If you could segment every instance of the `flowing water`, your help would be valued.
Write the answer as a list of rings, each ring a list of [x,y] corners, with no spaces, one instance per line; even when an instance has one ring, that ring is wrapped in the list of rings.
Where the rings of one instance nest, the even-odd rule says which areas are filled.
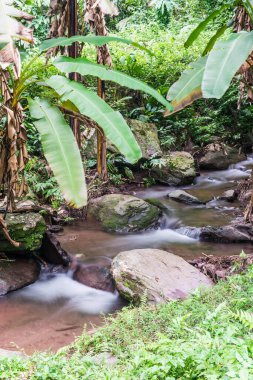
[[[147,189],[138,189],[134,195],[143,199],[153,199],[163,204],[164,216],[161,229],[142,233],[123,235],[104,232],[97,223],[89,218],[85,221],[65,228],[64,233],[57,235],[64,249],[77,256],[78,260],[85,263],[97,263],[108,266],[115,255],[121,251],[147,247],[152,248],[160,248],[174,253],[186,259],[190,259],[205,254],[211,254],[219,256],[239,254],[243,250],[247,253],[252,253],[253,246],[249,244],[221,244],[198,242],[198,230],[189,227],[219,226],[229,223],[236,216],[237,210],[236,204],[218,200],[218,196],[228,189],[236,187],[236,182],[249,177],[250,171],[253,166],[253,157],[249,156],[246,161],[234,165],[225,171],[211,172],[203,172],[192,186],[184,187],[188,192],[202,200],[207,205],[189,206],[171,200],[166,196],[174,188],[166,186],[157,186]],[[85,324],[88,331],[104,322],[101,315],[113,312],[122,307],[123,303],[118,295],[93,289],[74,281],[71,273],[63,274],[42,276],[36,283],[0,299],[0,348],[9,349],[23,348],[28,354],[37,350],[57,349],[73,341],[75,336],[80,335]]]

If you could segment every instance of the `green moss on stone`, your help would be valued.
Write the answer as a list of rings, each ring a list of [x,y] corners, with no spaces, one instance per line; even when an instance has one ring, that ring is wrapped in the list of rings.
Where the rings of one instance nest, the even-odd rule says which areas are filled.
[[[21,243],[20,247],[16,248],[8,242],[0,230],[0,251],[6,252],[23,251],[25,250],[30,251],[38,250],[41,246],[43,236],[46,230],[46,224],[43,218],[40,214],[34,213],[14,213],[12,214],[8,214],[6,218],[7,227],[10,235],[12,239],[20,243]]]
[[[132,232],[145,230],[155,226],[158,222],[162,212],[156,207],[140,199],[127,195],[111,194],[100,198],[95,201],[90,208],[90,212],[96,219],[100,221],[102,225],[106,230],[118,232]]]

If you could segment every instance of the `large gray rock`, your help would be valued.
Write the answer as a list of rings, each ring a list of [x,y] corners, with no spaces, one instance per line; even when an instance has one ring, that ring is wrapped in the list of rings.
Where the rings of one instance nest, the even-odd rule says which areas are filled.
[[[168,300],[181,299],[185,298],[201,285],[212,286],[212,281],[180,257],[168,252],[156,249],[137,249],[130,251],[122,252],[115,257],[112,264],[112,274],[119,292],[125,298],[137,304],[140,303],[143,296],[147,297],[148,302],[156,303]]]
[[[155,227],[159,224],[159,220],[161,215],[161,210],[154,206],[138,198],[129,195],[117,194],[109,194],[96,199],[92,201],[89,207],[89,211],[92,216],[101,223],[103,228],[109,231],[121,232],[123,233],[147,230],[147,229]]]
[[[3,258],[0,263],[0,297],[10,292],[24,287],[30,284],[35,282],[39,277],[40,269],[36,262],[32,259],[24,259],[18,258],[20,259],[6,259],[6,262]]]
[[[172,152],[171,154],[163,157],[161,161],[161,165],[154,166],[151,170],[151,176],[158,182],[170,185],[177,185],[175,186],[190,184],[192,183],[196,176],[195,162],[193,158],[190,153],[184,152]]]
[[[212,242],[219,243],[234,243],[253,242],[253,229],[251,224],[237,224],[233,225],[229,225],[220,227],[213,227],[209,226],[201,228],[199,238],[202,241]]]
[[[197,197],[193,196],[185,191],[183,190],[174,190],[168,194],[168,197],[178,202],[189,204],[202,204],[202,203]]]
[[[148,159],[155,156],[162,156],[162,153],[158,136],[157,128],[156,128],[155,124],[151,123],[145,123],[141,121],[137,120],[128,119],[127,122],[136,138],[137,141],[141,149],[143,157],[144,158]]]
[[[238,149],[221,144],[217,143],[213,143],[208,145],[205,147],[201,157],[199,160],[199,168],[207,170],[223,170],[228,169],[229,165],[237,163],[246,159],[246,155],[244,153],[240,153]]]
[[[46,230],[46,226],[45,222],[43,218],[40,214],[36,213],[14,213],[12,214],[7,214],[6,220],[7,228],[12,239],[17,242],[21,243],[19,247],[15,247],[9,243],[4,236],[2,231],[0,227],[0,252],[28,251],[33,251],[38,249],[41,247],[43,236]]]

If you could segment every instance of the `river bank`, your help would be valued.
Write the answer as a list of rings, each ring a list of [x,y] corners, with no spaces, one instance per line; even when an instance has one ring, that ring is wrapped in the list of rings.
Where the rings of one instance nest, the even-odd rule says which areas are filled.
[[[187,379],[249,379],[253,376],[252,337],[250,333],[252,326],[252,318],[253,270],[251,266],[246,273],[230,277],[227,281],[223,281],[206,291],[200,290],[186,300],[166,303],[151,307],[144,304],[137,308],[127,308],[120,312],[116,318],[109,318],[103,327],[91,335],[84,332],[72,345],[61,350],[57,354],[39,353],[27,358],[19,357],[0,359],[1,379],[16,380],[24,379],[35,380],[53,379],[84,380],[100,380],[108,379],[112,380],[149,379],[159,378],[164,379],[182,378]]]

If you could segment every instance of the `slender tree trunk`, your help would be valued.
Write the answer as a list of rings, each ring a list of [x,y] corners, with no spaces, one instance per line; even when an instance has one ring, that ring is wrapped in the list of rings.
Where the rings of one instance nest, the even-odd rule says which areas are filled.
[[[102,131],[98,131],[97,134],[97,171],[103,180],[107,180],[108,178],[107,166],[106,157],[106,139],[105,135]],[[97,86],[97,92],[99,96],[103,99],[105,99],[105,82],[101,80],[98,77]]]
[[[78,34],[78,30],[77,9],[77,0],[69,0],[69,16],[68,21],[69,19],[68,32],[68,37],[71,37]],[[71,119],[70,122],[71,123],[71,127],[75,136],[79,149],[81,146],[81,141],[80,124],[78,120],[76,119]],[[79,43],[75,42],[68,48],[69,57],[76,58],[77,58],[78,54],[78,44]],[[78,74],[76,73],[70,73],[68,77],[72,80],[78,81]]]

